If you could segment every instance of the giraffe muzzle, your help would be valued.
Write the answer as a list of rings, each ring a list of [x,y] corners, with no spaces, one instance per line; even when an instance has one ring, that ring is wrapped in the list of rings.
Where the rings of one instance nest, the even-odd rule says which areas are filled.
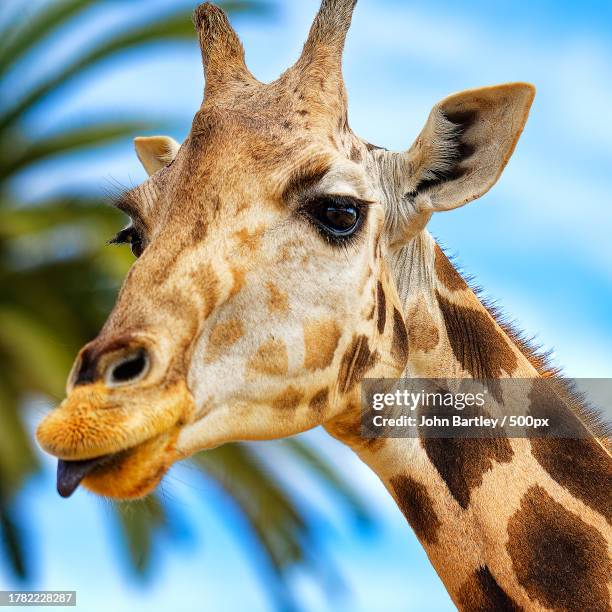
[[[66,399],[46,416],[35,433],[42,449],[58,459],[57,472],[57,491],[63,497],[70,497],[82,483],[86,488],[99,494],[117,499],[127,499],[141,497],[151,491],[178,457],[175,446],[179,431],[194,418],[194,399],[183,377],[176,374],[171,376],[140,347],[135,350],[130,346],[112,354],[110,358],[94,365],[95,377],[94,382],[85,382],[82,373],[86,373],[92,362],[86,358],[76,364]]]

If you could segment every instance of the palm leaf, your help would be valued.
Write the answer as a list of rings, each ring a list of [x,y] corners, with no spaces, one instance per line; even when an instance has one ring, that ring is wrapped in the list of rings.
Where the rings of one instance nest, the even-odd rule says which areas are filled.
[[[15,513],[10,506],[0,490],[0,547],[16,577],[22,580],[28,577],[28,570],[26,562],[26,554],[22,539],[22,530],[20,527]]]
[[[1,56],[13,41],[23,21],[24,17],[22,7],[16,6],[14,3],[12,7],[5,3],[0,14],[0,22],[1,27],[0,32],[0,54]]]
[[[54,397],[60,396],[63,391],[63,383],[70,369],[73,357],[64,344],[62,338],[58,336],[58,331],[49,328],[36,318],[21,310],[14,309],[0,304],[0,346],[4,354],[10,356],[9,362],[13,364],[13,371],[25,385],[29,380],[30,388]]]
[[[297,438],[290,438],[281,442],[282,445],[291,452],[292,457],[299,459],[305,465],[325,483],[335,495],[339,496],[344,503],[348,506],[355,517],[361,523],[367,525],[372,524],[373,518],[365,503],[352,487],[333,469],[331,465],[324,460],[320,453],[315,452],[312,448]]]
[[[27,145],[23,145],[20,150],[14,148],[0,152],[0,180],[5,179],[21,169],[41,160],[58,154],[88,148],[94,145],[102,144],[130,136],[138,132],[147,131],[153,128],[153,123],[121,122],[102,123],[101,122],[89,127],[83,127],[65,131],[58,135],[35,141]]]
[[[24,19],[21,15],[21,27],[17,27],[13,19],[0,33],[3,40],[14,32],[7,43],[0,50],[0,74],[5,74],[10,67],[16,63],[24,55],[33,48],[50,33],[67,21],[80,13],[93,4],[96,0],[62,0],[48,5],[35,13],[33,17]]]
[[[316,558],[316,555],[306,555],[306,550],[315,546],[314,536],[305,518],[273,475],[264,470],[253,453],[244,444],[232,444],[198,454],[191,461],[207,475],[218,483],[249,524],[255,538],[267,560],[267,572],[260,567],[261,575],[266,582],[275,602],[276,609],[289,611],[299,609],[286,582],[286,572],[297,563],[304,565]]]
[[[120,276],[114,273],[113,266],[120,267],[117,263],[107,263],[108,255],[98,256],[88,253],[74,259],[50,261],[44,264],[25,269],[7,270],[0,266],[0,284],[3,288],[1,303],[28,313],[33,317],[57,329],[64,339],[66,346],[74,353],[79,345],[92,338],[99,330],[113,304]],[[127,249],[105,249],[105,253],[114,254],[111,259],[127,257]],[[73,338],[78,344],[74,347]],[[57,317],[51,316],[57,311]]]
[[[159,17],[157,21],[133,28],[115,36],[80,55],[78,59],[64,67],[59,72],[37,85],[11,108],[0,115],[0,135],[4,132],[47,95],[64,85],[75,76],[81,76],[89,69],[100,62],[118,53],[152,42],[194,40],[194,30],[191,19],[192,11],[183,10],[172,14]],[[272,8],[267,2],[229,1],[218,3],[230,13],[269,14]]]
[[[163,506],[156,495],[151,495],[143,500],[136,502],[130,502],[113,504],[128,550],[132,566],[138,574],[144,574],[149,568],[154,535],[161,528],[167,525],[168,520]]]
[[[104,206],[99,198],[83,197],[67,197],[42,201],[30,206],[16,206],[8,201],[0,202],[0,239],[9,240],[46,231],[63,225],[86,224],[97,225],[109,222],[119,223],[120,213],[108,206]]]
[[[29,440],[18,415],[18,410],[20,399],[15,380],[5,366],[0,374],[0,486],[7,491],[12,491],[21,485],[26,475],[35,469],[37,465]]]
[[[159,21],[135,28],[115,36],[94,48],[79,55],[77,59],[62,68],[55,74],[34,87],[11,108],[3,113],[0,117],[0,134],[16,123],[21,117],[46,96],[66,83],[75,76],[81,76],[90,68],[103,60],[121,52],[152,42],[158,43],[162,41],[186,39],[193,39],[194,35],[191,19],[191,12],[183,11]]]
[[[273,567],[280,571],[303,559],[302,550],[302,539],[307,533],[308,529],[305,519],[298,511],[294,503],[272,475],[264,470],[253,453],[245,445],[228,445],[196,455],[193,462],[209,476],[215,479],[237,504],[258,536]]]

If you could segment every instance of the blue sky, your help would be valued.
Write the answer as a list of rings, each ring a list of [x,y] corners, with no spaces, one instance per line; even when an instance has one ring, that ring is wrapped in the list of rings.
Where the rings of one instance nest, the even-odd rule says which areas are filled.
[[[612,78],[612,5],[608,2],[528,2],[360,0],[347,44],[345,67],[352,128],[366,139],[392,149],[408,149],[435,102],[456,90],[514,80],[530,81],[539,88],[532,115],[515,154],[498,185],[480,201],[433,219],[431,230],[501,306],[554,353],[571,377],[607,377],[612,375],[612,203],[610,198]],[[180,466],[167,485],[196,529],[174,550],[160,542],[155,580],[141,588],[125,577],[105,504],[81,491],[67,503],[53,495],[53,462],[46,461],[46,471],[22,495],[34,525],[33,540],[43,534],[37,588],[78,588],[84,610],[107,610],[110,595],[117,610],[210,608],[216,610],[266,610],[269,605],[238,543],[247,535],[216,490]],[[352,595],[327,604],[307,577],[297,574],[293,579],[309,610],[451,610],[451,604],[417,542],[376,478],[347,451],[318,431],[307,436],[333,460],[370,502],[381,527],[364,535],[323,498],[317,500],[328,520],[320,538],[335,560]],[[28,125],[32,131],[49,133],[98,115],[159,117],[168,121],[173,137],[183,139],[202,97],[202,73],[195,41],[172,49],[150,46],[145,53],[134,53],[120,64],[110,62],[69,86],[60,106],[53,100]],[[14,188],[29,200],[68,188],[105,190],[113,180],[129,186],[145,178],[128,142],[40,166],[18,180]],[[272,80],[297,57],[319,0],[281,1],[278,16],[268,21],[238,19],[234,23],[245,44],[250,69],[262,80]],[[110,28],[177,5],[169,0],[136,1],[129,3],[106,3],[51,42],[44,59],[51,62],[70,55]],[[9,585],[9,577],[0,569],[0,589]],[[30,78],[36,79],[35,62],[25,67]]]

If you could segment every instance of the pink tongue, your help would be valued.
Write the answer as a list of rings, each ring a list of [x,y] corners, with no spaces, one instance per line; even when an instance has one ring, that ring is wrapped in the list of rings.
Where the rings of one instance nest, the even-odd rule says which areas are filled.
[[[98,467],[106,463],[112,455],[106,455],[94,459],[78,461],[72,461],[58,460],[57,473],[57,489],[59,494],[65,498],[70,497],[78,487],[82,480],[90,473]]]

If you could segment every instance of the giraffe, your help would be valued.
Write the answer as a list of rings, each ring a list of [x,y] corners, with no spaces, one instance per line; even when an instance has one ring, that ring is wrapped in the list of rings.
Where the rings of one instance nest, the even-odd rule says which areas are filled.
[[[482,196],[495,184],[512,154],[526,121],[535,94],[533,86],[517,82],[456,93],[436,104],[411,149],[396,154],[357,138],[348,125],[346,92],[342,76],[342,54],[356,0],[323,0],[299,60],[273,83],[260,83],[247,69],[242,45],[222,10],[207,2],[194,11],[206,79],[204,100],[182,145],[167,137],[137,138],[134,147],[150,178],[120,196],[114,204],[131,218],[113,242],[129,244],[136,258],[100,335],[80,350],[68,379],[66,399],[47,415],[36,431],[42,449],[58,458],[58,491],[68,497],[80,484],[96,494],[119,499],[139,498],[153,491],[172,464],[202,450],[235,441],[279,439],[320,426],[349,447],[375,471],[407,519],[459,610],[610,610],[612,476],[607,435],[577,400],[554,406],[579,421],[589,432],[583,439],[371,439],[361,436],[360,386],[364,378],[541,378],[557,376],[539,355],[480,300],[426,230],[433,214],[458,208]]]

